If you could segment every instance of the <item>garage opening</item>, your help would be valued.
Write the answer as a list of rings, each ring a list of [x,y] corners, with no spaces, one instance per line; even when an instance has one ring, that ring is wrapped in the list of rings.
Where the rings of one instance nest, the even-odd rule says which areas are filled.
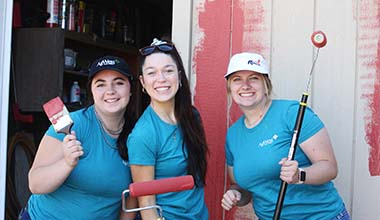
[[[42,109],[42,104],[55,97],[60,96],[70,111],[82,108],[86,102],[86,87],[89,65],[95,58],[105,55],[113,55],[123,57],[131,67],[136,75],[138,70],[137,57],[139,48],[150,44],[153,38],[171,39],[172,33],[173,0],[111,0],[107,1],[99,0],[14,0],[11,65],[10,106],[8,129],[8,153],[6,207],[6,219],[17,219],[18,211],[25,205],[30,194],[27,175],[40,141],[50,123]],[[75,81],[80,87],[80,99],[73,101],[70,96],[70,90]]]

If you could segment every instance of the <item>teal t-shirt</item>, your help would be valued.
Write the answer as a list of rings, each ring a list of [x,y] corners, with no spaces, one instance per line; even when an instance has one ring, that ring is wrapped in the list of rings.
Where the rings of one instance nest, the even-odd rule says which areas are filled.
[[[244,123],[244,115],[240,118],[228,129],[226,141],[226,160],[228,165],[233,167],[233,173],[238,185],[252,193],[253,203],[253,207],[257,216],[262,220],[268,220],[273,218],[273,214],[275,209],[281,183],[279,176],[281,167],[278,163],[282,158],[287,157],[292,138],[294,126],[299,106],[299,102],[284,100],[273,100],[269,109],[260,123],[251,129],[247,128]],[[336,216],[345,207],[339,195],[331,181],[321,185],[293,184],[288,185],[281,213],[281,220],[293,220],[297,219],[318,220],[329,220]],[[322,129],[324,126],[318,116],[309,108],[306,108],[304,116],[303,123],[299,137],[298,144],[302,143]],[[298,162],[300,167],[307,167],[312,164],[299,146],[297,146],[295,158]]]
[[[155,179],[159,179],[187,175],[187,161],[186,157],[187,153],[186,148],[183,144],[183,137],[181,131],[178,126],[167,123],[161,120],[151,107],[148,106],[134,128],[128,139],[128,152],[131,165],[146,165],[155,167]],[[156,204],[162,208],[165,219],[172,220],[208,220],[208,211],[204,199],[204,191],[203,187],[194,187],[193,189],[184,191],[161,194],[156,195]]]
[[[95,115],[93,105],[86,110],[79,110],[70,114],[74,122],[72,130],[76,132],[77,139],[81,142],[84,152],[77,165],[61,186],[53,192],[46,194],[33,194],[28,201],[28,210],[32,220],[74,220],[104,219],[111,220],[119,219],[121,207],[121,199],[122,191],[128,188],[131,181],[131,176],[128,163],[122,160],[116,148],[116,140],[106,133],[101,133],[101,127]],[[63,141],[64,134],[57,134],[51,126],[45,134]],[[54,148],[61,146],[50,146]],[[104,139],[107,138],[107,143]]]

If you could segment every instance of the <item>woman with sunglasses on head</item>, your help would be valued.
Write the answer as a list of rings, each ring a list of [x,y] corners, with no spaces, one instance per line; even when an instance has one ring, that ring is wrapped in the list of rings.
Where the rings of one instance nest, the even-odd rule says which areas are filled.
[[[186,175],[190,174],[194,177],[195,187],[190,190],[142,197],[138,198],[139,206],[144,207],[158,204],[163,210],[163,218],[172,220],[176,219],[187,220],[208,220],[208,211],[204,199],[204,191],[207,163],[206,159],[208,150],[205,135],[200,116],[196,109],[192,106],[189,85],[181,58],[174,44],[155,39],[150,46],[140,49],[141,57],[141,70],[139,78],[142,88],[142,94],[147,94],[150,101],[143,114],[139,119],[128,140],[128,150],[133,181],[138,182]],[[155,220],[159,217],[156,210],[149,209],[141,212],[142,220]]]
[[[133,77],[126,62],[122,58],[111,56],[104,56],[94,61],[89,70],[88,84],[91,100],[89,106],[69,114],[74,122],[71,134],[57,134],[51,125],[42,139],[32,166],[29,173],[29,188],[33,193],[18,219],[27,220],[40,220],[55,219],[66,220],[83,219],[131,220],[135,218],[135,213],[126,213],[121,210],[121,195],[123,190],[127,189],[132,180],[128,160],[127,149],[125,145],[128,136],[137,120],[131,95],[132,88],[134,88]],[[130,197],[126,200],[128,208],[137,207],[137,200]]]
[[[303,124],[299,134],[299,140],[294,160],[287,160],[288,153],[292,139],[294,126],[299,106],[298,101],[284,100],[272,100],[270,96],[272,91],[272,85],[269,76],[269,71],[265,61],[261,55],[252,53],[238,53],[231,58],[226,76],[227,81],[228,110],[234,101],[239,106],[243,114],[228,130],[226,140],[226,155],[227,169],[232,185],[230,189],[223,195],[222,206],[225,210],[229,210],[236,205],[241,206],[253,201],[253,209],[260,220],[268,220],[273,218],[282,179],[288,183],[287,190],[283,205],[280,220],[348,220],[350,217],[339,194],[331,181],[337,176],[337,164],[327,130],[321,120],[310,108],[306,108],[303,120]]]

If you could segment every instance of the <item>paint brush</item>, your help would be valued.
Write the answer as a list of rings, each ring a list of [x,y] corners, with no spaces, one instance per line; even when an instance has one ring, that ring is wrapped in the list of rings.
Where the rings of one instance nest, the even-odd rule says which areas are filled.
[[[56,132],[59,133],[70,134],[70,131],[73,124],[73,122],[66,107],[60,98],[61,97],[57,97],[52,99],[43,105],[43,108],[45,112],[53,126]]]

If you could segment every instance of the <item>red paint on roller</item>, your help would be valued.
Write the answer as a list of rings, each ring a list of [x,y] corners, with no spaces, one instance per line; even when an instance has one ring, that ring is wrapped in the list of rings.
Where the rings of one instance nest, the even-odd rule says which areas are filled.
[[[192,176],[191,175],[187,175],[185,176],[175,177],[149,181],[133,183],[129,185],[130,195],[134,197],[150,195],[162,194],[163,193],[174,192],[192,189],[194,186],[194,181]]]

